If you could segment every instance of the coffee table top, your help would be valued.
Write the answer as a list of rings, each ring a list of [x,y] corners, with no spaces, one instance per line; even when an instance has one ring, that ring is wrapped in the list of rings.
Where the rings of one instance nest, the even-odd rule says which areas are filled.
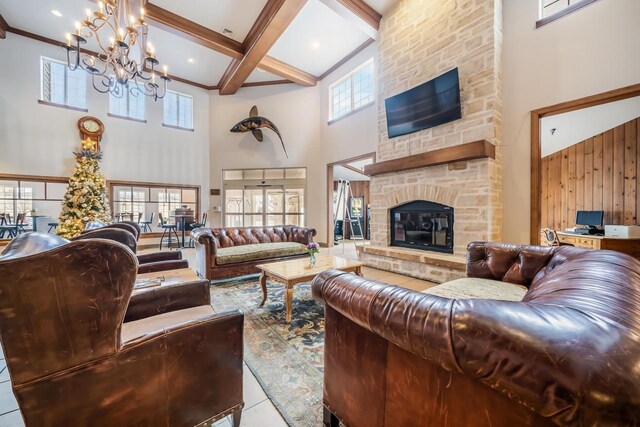
[[[343,258],[327,255],[316,255],[316,263],[314,267],[310,266],[308,258],[300,258],[289,260],[257,265],[257,268],[272,276],[275,276],[287,281],[303,279],[311,279],[321,272],[332,269],[343,270],[353,270],[364,265],[364,263]]]

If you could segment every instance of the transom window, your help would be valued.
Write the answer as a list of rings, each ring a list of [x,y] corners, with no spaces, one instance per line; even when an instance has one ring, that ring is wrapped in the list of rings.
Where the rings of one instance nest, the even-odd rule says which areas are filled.
[[[77,108],[86,109],[86,72],[79,68],[74,71],[69,70],[67,66],[62,62],[48,58],[41,57],[41,99],[46,102]]]
[[[141,121],[145,121],[145,95],[135,90],[131,91],[128,87],[129,83],[135,85],[135,83],[129,82],[128,85],[122,88],[123,92],[124,92],[121,97],[116,97],[113,93],[109,92],[109,114],[112,116],[127,118]],[[140,88],[141,92],[144,89]]]
[[[334,121],[366,106],[373,104],[375,88],[374,81],[374,76],[373,59],[370,59],[347,75],[330,86],[329,91],[330,104],[329,121]]]
[[[165,126],[174,127],[187,130],[193,130],[193,100],[192,96],[168,90],[164,98],[164,119],[163,123]]]

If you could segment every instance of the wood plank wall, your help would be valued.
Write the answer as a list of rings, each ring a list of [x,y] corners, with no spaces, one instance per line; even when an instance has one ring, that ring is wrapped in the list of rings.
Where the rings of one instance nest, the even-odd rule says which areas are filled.
[[[604,210],[604,224],[637,225],[640,212],[640,198],[637,197],[640,190],[640,117],[631,121],[543,158],[541,168],[542,177],[541,200],[541,226],[559,230],[575,226],[576,210]]]

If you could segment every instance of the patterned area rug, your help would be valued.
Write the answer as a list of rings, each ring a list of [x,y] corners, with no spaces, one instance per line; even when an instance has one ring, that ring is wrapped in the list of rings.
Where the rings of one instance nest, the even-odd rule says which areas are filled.
[[[211,286],[211,297],[212,305],[217,312],[234,309],[241,309],[245,314],[245,324],[244,337],[245,349],[244,360],[287,423],[292,426],[322,426],[323,361],[324,339],[324,307],[312,299],[310,283],[294,285],[292,320],[290,325],[285,324],[284,286],[274,282],[268,282],[268,298],[264,307],[258,307],[262,299],[262,292],[257,278]]]

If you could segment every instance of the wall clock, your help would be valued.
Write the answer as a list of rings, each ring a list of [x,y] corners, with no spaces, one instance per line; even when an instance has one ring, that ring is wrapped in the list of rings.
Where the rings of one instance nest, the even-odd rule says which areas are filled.
[[[78,128],[82,139],[90,139],[96,142],[96,150],[100,151],[99,143],[105,130],[104,125],[100,120],[94,117],[90,116],[85,116],[80,118],[78,122]]]

